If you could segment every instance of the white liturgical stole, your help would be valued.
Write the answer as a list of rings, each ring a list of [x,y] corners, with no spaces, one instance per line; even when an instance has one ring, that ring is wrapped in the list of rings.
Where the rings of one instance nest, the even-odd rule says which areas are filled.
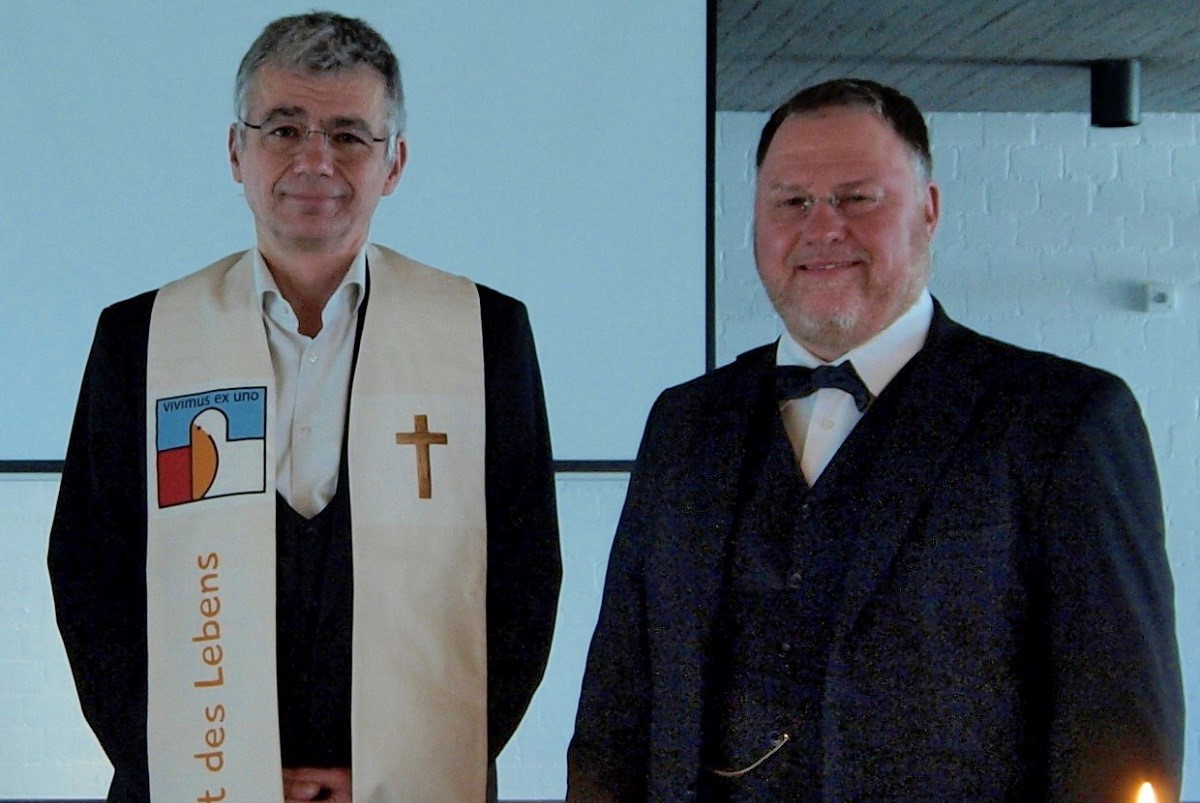
[[[487,741],[485,440],[483,353],[477,289],[469,280],[436,271],[379,246],[368,246],[369,296],[351,392],[348,437],[354,577],[351,734],[352,778],[356,803],[395,801],[483,801],[486,793]],[[232,256],[159,290],[152,315],[147,373],[147,566],[149,675],[148,740],[151,793],[155,801],[266,801],[283,799],[276,680],[276,599],[273,374],[249,253]]]

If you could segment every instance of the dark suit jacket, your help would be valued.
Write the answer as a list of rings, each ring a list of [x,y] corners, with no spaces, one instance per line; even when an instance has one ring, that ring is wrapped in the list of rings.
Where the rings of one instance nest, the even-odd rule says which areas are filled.
[[[1182,759],[1183,705],[1159,487],[1146,432],[1133,396],[1119,379],[1093,368],[990,340],[950,321],[938,305],[926,345],[880,395],[825,473],[858,478],[837,489],[841,503],[826,511],[825,532],[851,542],[843,595],[834,621],[821,710],[823,800],[1132,800],[1142,779],[1154,781],[1164,800],[1178,793]],[[756,416],[778,415],[771,384],[773,347],[761,347],[726,367],[663,393],[650,415],[609,562],[602,609],[590,651],[569,760],[569,800],[692,800],[701,767],[702,717],[714,621],[720,608],[727,542],[739,514]],[[868,456],[851,472],[831,470],[847,452]]]
[[[155,293],[150,292],[112,306],[102,312],[83,380],[50,538],[49,565],[58,621],[84,713],[115,769],[109,800],[148,800],[146,729],[146,644],[145,377],[149,319]],[[487,617],[489,754],[492,761],[515,731],[543,674],[550,647],[561,575],[552,458],[541,382],[532,334],[522,303],[480,285],[485,376],[486,478],[488,549]]]

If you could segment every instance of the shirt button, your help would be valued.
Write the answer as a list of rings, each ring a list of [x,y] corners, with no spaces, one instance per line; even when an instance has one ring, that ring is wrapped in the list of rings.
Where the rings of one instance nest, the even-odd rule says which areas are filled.
[[[312,431],[310,426],[301,426],[300,431],[301,435],[306,436],[310,436]]]
[[[830,418],[826,418],[821,421],[820,425],[823,431],[829,431],[833,429],[834,425],[834,421]]]
[[[319,355],[315,354],[311,354],[307,357],[309,362],[315,364],[319,360]]]

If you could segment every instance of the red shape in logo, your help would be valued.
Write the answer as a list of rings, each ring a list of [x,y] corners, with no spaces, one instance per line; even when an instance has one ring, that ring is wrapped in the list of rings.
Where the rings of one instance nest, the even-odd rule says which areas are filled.
[[[191,458],[191,450],[189,446],[159,451],[157,455],[158,489],[159,507],[167,507],[192,501]]]

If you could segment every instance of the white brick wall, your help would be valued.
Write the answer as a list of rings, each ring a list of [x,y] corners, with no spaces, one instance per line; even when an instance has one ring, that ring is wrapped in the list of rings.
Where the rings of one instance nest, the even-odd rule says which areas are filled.
[[[46,539],[58,486],[57,477],[3,478],[0,482],[0,560],[2,583],[0,587],[0,697],[0,798],[59,798],[102,797],[112,772],[81,715],[65,655],[54,621],[53,605],[45,567]]]
[[[931,114],[929,118],[937,179],[942,189],[942,220],[934,246],[933,292],[956,319],[986,333],[1023,346],[1049,351],[1111,370],[1130,383],[1143,408],[1156,453],[1163,486],[1168,530],[1168,550],[1175,576],[1178,631],[1189,707],[1184,799],[1200,799],[1200,582],[1200,291],[1200,115],[1145,114],[1138,128],[1091,129],[1084,114]],[[778,335],[777,320],[757,281],[749,239],[754,150],[766,114],[722,113],[717,120],[717,363]],[[1178,291],[1178,310],[1169,316],[1142,311],[1142,282],[1171,283]]]
[[[500,799],[517,800],[561,800],[565,794],[566,750],[573,729],[577,702],[587,651],[598,614],[609,550],[626,491],[627,474],[559,474],[557,487],[564,574],[553,647],[546,675],[517,733],[498,761]]]

